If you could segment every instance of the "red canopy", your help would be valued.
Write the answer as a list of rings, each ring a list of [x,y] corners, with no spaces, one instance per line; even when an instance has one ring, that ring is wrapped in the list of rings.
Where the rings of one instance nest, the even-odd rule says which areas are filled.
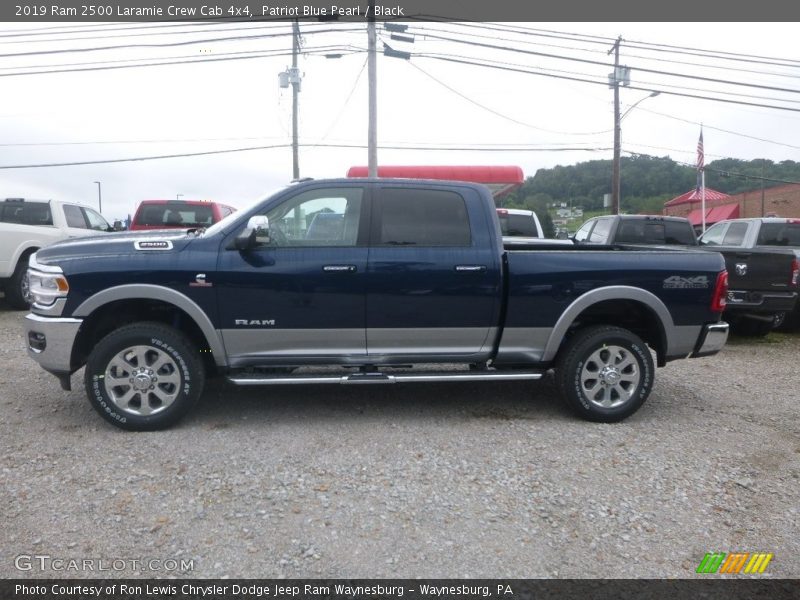
[[[737,218],[739,217],[739,204],[728,204],[706,209],[706,218],[705,220],[707,225],[713,224],[723,220]],[[702,224],[702,209],[694,209],[687,217],[693,226],[698,226]]]

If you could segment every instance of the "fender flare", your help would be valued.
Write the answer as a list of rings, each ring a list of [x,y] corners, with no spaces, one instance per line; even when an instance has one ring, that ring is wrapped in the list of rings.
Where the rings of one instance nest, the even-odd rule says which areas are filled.
[[[654,312],[658,320],[665,344],[664,352],[667,356],[673,339],[674,323],[671,315],[665,304],[655,295],[647,290],[630,286],[608,286],[594,289],[582,295],[573,301],[562,314],[550,334],[544,350],[542,360],[548,362],[554,359],[569,328],[581,313],[588,308],[600,302],[611,300],[633,300],[643,304]]]
[[[159,300],[171,304],[184,311],[198,326],[208,342],[211,352],[216,364],[222,367],[227,366],[226,353],[222,341],[208,316],[191,298],[173,289],[151,284],[127,284],[106,289],[95,294],[79,305],[73,313],[75,318],[84,318],[103,306],[109,303],[122,300],[145,299]]]

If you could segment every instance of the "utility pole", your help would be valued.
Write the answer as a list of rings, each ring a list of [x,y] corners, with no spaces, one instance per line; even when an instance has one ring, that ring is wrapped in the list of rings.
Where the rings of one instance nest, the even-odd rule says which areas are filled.
[[[612,214],[619,214],[620,208],[620,189],[621,131],[620,106],[619,97],[620,72],[619,65],[619,49],[622,38],[619,36],[611,50],[608,53],[614,52],[615,57],[614,64],[614,70],[612,76],[612,83],[614,91],[614,139],[612,175]]]
[[[293,20],[293,36],[292,69],[291,71],[294,76],[290,78],[293,90],[292,111],[292,134],[293,138],[292,145],[293,167],[293,179],[300,179],[299,163],[298,130],[298,99],[300,84],[298,68],[299,38],[300,36],[298,19]]]
[[[377,177],[377,115],[376,48],[376,28],[374,12],[375,8],[374,0],[370,0],[368,10],[368,86],[369,90],[368,105],[368,177]]]

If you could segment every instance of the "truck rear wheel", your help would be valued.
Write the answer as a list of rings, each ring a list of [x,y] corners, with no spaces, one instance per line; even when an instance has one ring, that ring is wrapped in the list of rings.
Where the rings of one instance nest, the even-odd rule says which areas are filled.
[[[205,373],[202,360],[184,334],[173,328],[156,322],[144,322],[123,327],[111,332],[96,345],[89,356],[85,372],[85,386],[90,402],[103,418],[122,429],[141,431],[163,429],[175,424],[195,405],[203,390]]]
[[[639,337],[627,330],[611,326],[593,326],[578,331],[568,341],[562,351],[556,368],[556,380],[560,393],[570,407],[584,419],[601,422],[615,422],[623,420],[638,410],[650,394],[654,379],[654,363],[648,347]]]

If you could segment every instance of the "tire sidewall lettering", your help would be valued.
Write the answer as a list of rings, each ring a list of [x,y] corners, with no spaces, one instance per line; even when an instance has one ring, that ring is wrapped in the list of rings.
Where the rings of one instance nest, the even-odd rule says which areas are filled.
[[[106,420],[123,429],[141,431],[163,429],[179,421],[198,400],[203,390],[204,370],[201,358],[192,352],[194,347],[190,339],[181,331],[159,322],[142,322],[124,326],[112,331],[96,344],[88,359],[84,381],[87,395],[97,412]],[[147,415],[129,414],[114,402],[106,387],[106,377],[114,356],[133,346],[143,346],[168,356],[174,365],[175,372],[178,376],[176,395],[171,404],[164,409]]]

